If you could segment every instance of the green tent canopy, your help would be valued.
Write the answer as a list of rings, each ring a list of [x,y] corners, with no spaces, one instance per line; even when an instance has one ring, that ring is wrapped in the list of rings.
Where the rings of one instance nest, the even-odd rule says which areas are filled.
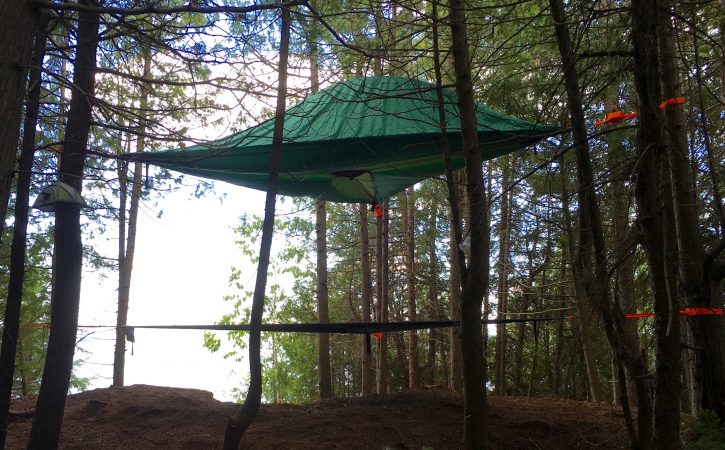
[[[278,194],[290,196],[306,196],[338,202],[378,202],[426,178],[438,176],[444,172],[439,116],[434,85],[416,79],[383,76],[354,79],[336,84],[309,96],[286,112],[283,139]],[[144,162],[192,175],[224,181],[259,190],[266,190],[273,133],[274,120],[269,120],[244,131],[210,143],[166,151],[123,154],[122,159]],[[484,160],[495,158],[534,143],[559,131],[559,127],[536,124],[505,115],[479,104],[476,109],[480,149]],[[444,97],[448,138],[453,167],[460,168],[464,165],[457,100],[455,93],[445,90]]]

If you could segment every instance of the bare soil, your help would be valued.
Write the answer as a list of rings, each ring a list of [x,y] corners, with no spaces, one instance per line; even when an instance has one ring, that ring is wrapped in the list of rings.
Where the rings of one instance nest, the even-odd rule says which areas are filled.
[[[304,405],[279,404],[263,405],[259,415],[244,437],[241,449],[461,449],[463,407],[462,396],[447,389],[435,387],[396,394],[321,401]],[[118,388],[100,389],[69,396],[61,439],[62,449],[121,449],[125,450],[164,449],[221,449],[227,419],[238,405],[216,401],[208,391],[141,385]],[[489,440],[493,449],[616,449],[629,447],[620,411],[609,405],[558,399],[489,396]],[[32,419],[18,413],[10,425],[6,449],[25,449]],[[29,412],[34,407],[32,398],[13,403],[12,411]]]

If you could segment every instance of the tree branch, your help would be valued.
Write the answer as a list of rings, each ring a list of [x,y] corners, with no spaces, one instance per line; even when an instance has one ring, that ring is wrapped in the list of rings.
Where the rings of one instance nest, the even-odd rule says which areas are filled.
[[[275,3],[259,4],[241,7],[229,6],[199,6],[191,4],[169,7],[161,7],[151,4],[141,7],[130,8],[112,7],[97,7],[76,3],[57,3],[52,1],[42,0],[36,0],[35,5],[40,8],[51,9],[57,11],[78,11],[95,12],[101,14],[111,14],[127,16],[137,15],[152,14],[197,13],[205,14],[220,13],[224,13],[243,14],[257,11],[279,9],[281,8],[288,9],[294,6],[306,4],[306,0],[290,0],[286,2]]]

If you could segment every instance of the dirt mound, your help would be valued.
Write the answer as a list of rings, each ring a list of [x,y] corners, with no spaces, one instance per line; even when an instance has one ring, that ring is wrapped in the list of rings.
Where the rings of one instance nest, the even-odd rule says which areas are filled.
[[[462,438],[462,396],[441,387],[389,395],[375,395],[356,398],[327,400],[305,405],[263,405],[258,417],[243,439],[243,447],[251,449],[382,449],[389,448],[412,449],[458,449]],[[227,418],[238,406],[218,401],[207,391],[140,385],[119,388],[99,389],[69,396],[61,440],[62,449],[221,449]],[[498,449],[606,449],[629,448],[620,412],[607,405],[547,398],[493,397],[489,398],[489,428],[492,447]],[[32,418],[15,416],[9,428],[7,449],[25,449]],[[27,411],[33,406],[30,400],[13,403],[13,411]]]

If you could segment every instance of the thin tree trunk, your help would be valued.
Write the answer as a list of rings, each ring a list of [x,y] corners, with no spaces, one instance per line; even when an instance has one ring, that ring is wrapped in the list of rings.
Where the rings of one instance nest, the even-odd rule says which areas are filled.
[[[369,246],[368,217],[367,205],[363,203],[359,204],[361,247],[361,268],[362,290],[362,322],[370,322],[371,307],[372,301],[372,288]],[[371,359],[371,339],[370,335],[366,335],[362,355],[362,394],[367,395],[373,393],[373,377]]]
[[[14,372],[16,361],[16,352],[20,352],[20,336],[19,332],[27,245],[27,234],[31,177],[36,141],[35,136],[40,106],[41,86],[42,81],[41,76],[48,32],[48,19],[45,15],[39,25],[35,38],[29,76],[29,86],[26,104],[21,155],[19,164],[14,217],[13,237],[11,243],[9,281],[3,321],[2,344],[0,351],[0,448],[5,448],[9,412],[14,381]],[[23,386],[26,392],[27,387]]]
[[[329,299],[327,253],[327,229],[326,224],[327,218],[325,200],[318,200],[316,204],[316,245],[317,259],[316,263],[317,277],[317,291],[318,319],[319,323],[329,323],[329,314],[328,307]],[[330,361],[330,337],[328,333],[318,333],[318,378],[320,398],[329,398],[333,397]],[[314,36],[310,44],[310,63],[311,93],[319,92],[319,71],[317,43]]]
[[[2,101],[0,108],[0,123],[3,127],[0,133],[0,241],[3,233],[12,180],[12,174],[15,164],[22,111],[22,106],[25,93],[27,67],[31,57],[34,34],[32,30],[37,30],[40,14],[31,1],[23,0],[3,0],[0,4],[0,70],[0,97]]]
[[[559,320],[556,323],[554,358],[552,370],[552,394],[557,397],[561,394],[561,362],[563,350],[564,320]],[[560,283],[558,287],[558,291],[559,305],[563,305],[567,304],[566,299],[566,290],[564,282],[566,278],[566,257],[562,256],[560,275]],[[565,316],[563,309],[560,314],[561,319]]]
[[[589,382],[591,400],[599,402],[603,400],[603,389],[593,350],[592,325],[594,321],[592,304],[592,300],[587,296],[584,279],[588,275],[583,273],[574,259],[576,253],[575,244],[576,240],[571,225],[572,221],[570,214],[567,185],[568,181],[568,174],[563,157],[560,165],[562,177],[562,206],[564,226],[567,237],[567,245],[564,250],[565,255],[568,255],[569,263],[571,268],[577,314],[578,318],[577,323],[578,332],[580,339],[586,372]]]
[[[255,419],[261,403],[262,387],[261,353],[261,335],[260,326],[262,321],[267,278],[274,227],[274,220],[284,125],[287,90],[287,70],[290,34],[290,10],[282,7],[281,16],[280,56],[278,71],[278,86],[272,147],[269,165],[269,173],[259,257],[250,319],[249,348],[250,370],[250,380],[246,398],[241,408],[229,418],[225,433],[223,449],[228,450],[236,450],[244,433]]]
[[[502,159],[503,168],[502,181],[502,189],[507,189],[503,193],[500,200],[499,245],[497,301],[498,305],[497,318],[505,320],[508,307],[508,284],[509,262],[509,248],[511,229],[511,208],[512,190],[508,189],[510,184],[511,174],[515,169],[513,159],[507,156]],[[495,373],[495,392],[500,395],[506,394],[506,379],[505,375],[506,361],[506,324],[496,324]]]
[[[134,167],[134,175],[132,181],[130,204],[128,215],[128,227],[126,236],[125,211],[121,211],[119,221],[125,222],[119,226],[119,276],[118,305],[113,375],[113,386],[124,386],[126,339],[126,329],[130,297],[131,280],[134,260],[137,230],[139,205],[142,191],[142,174],[143,166],[142,162],[135,162]],[[147,84],[142,84],[139,105],[139,132],[136,142],[136,152],[143,152],[145,149],[148,101],[149,93]],[[143,65],[143,77],[148,78],[151,73],[151,54],[145,47],[142,51]],[[121,195],[125,197],[125,182],[124,189]],[[124,164],[120,160],[118,164]]]
[[[327,267],[326,210],[324,200],[316,201],[316,236],[317,264],[317,293],[318,319],[319,323],[329,323],[328,302],[329,304]],[[325,333],[318,333],[318,370],[319,392],[320,398],[332,398],[332,387],[330,363],[330,343],[329,334]]]
[[[513,379],[512,383],[513,387],[513,394],[517,396],[522,394],[522,374],[524,361],[523,360],[524,341],[526,336],[525,323],[518,323],[516,326],[516,345],[514,351],[513,374]],[[522,307],[520,312],[525,312],[527,308]]]
[[[406,199],[405,222],[406,264],[406,285],[408,316],[408,320],[412,322],[417,322],[415,278],[415,255],[414,228],[415,194],[414,187],[410,186],[405,193]],[[411,330],[409,334],[408,349],[409,356],[408,360],[409,366],[409,389],[418,389],[420,386],[419,359],[418,354],[418,335],[416,330]]]
[[[527,391],[527,396],[530,397],[532,396],[534,389],[534,382],[536,374],[538,357],[539,342],[539,338],[538,323],[534,321],[533,326],[533,333],[534,343],[530,375]]]
[[[377,243],[376,261],[377,289],[377,315],[378,321],[387,322],[388,318],[388,226],[389,215],[387,199],[380,207],[383,213],[377,217],[376,224],[377,231],[376,235]],[[377,368],[377,394],[384,394],[388,392],[388,376],[387,345],[388,337],[387,333],[381,333],[380,337],[377,342],[378,353]]]
[[[451,34],[456,78],[456,88],[461,124],[470,220],[471,254],[470,263],[464,279],[461,297],[461,347],[463,360],[464,394],[464,449],[482,449],[487,447],[487,431],[486,427],[487,401],[485,389],[486,367],[483,351],[483,334],[481,323],[483,297],[486,293],[489,279],[489,253],[486,224],[487,218],[486,196],[483,181],[482,163],[479,149],[468,45],[466,34],[466,16],[464,0],[452,0],[449,5]]]
[[[57,448],[62,424],[67,392],[71,375],[75,348],[80,296],[82,264],[82,254],[80,206],[71,204],[58,204],[55,213],[55,239],[54,258],[55,282],[53,287],[51,309],[51,328],[42,380],[28,445],[28,449]],[[60,180],[81,192],[86,152],[92,116],[91,101],[95,84],[94,79],[100,17],[96,12],[78,12],[77,45],[71,103],[63,150],[60,159]],[[96,0],[84,0],[80,4],[97,7]]]
[[[437,200],[434,199],[429,209],[428,239],[429,249],[428,247],[429,269],[428,277],[429,295],[429,303],[432,320],[442,320],[440,312],[440,306],[438,298],[438,270],[436,241],[437,231],[437,223],[438,205]],[[442,339],[441,333],[436,329],[430,329],[428,336],[428,346],[427,367],[428,377],[427,382],[432,385],[436,384],[436,368],[437,340]]]

